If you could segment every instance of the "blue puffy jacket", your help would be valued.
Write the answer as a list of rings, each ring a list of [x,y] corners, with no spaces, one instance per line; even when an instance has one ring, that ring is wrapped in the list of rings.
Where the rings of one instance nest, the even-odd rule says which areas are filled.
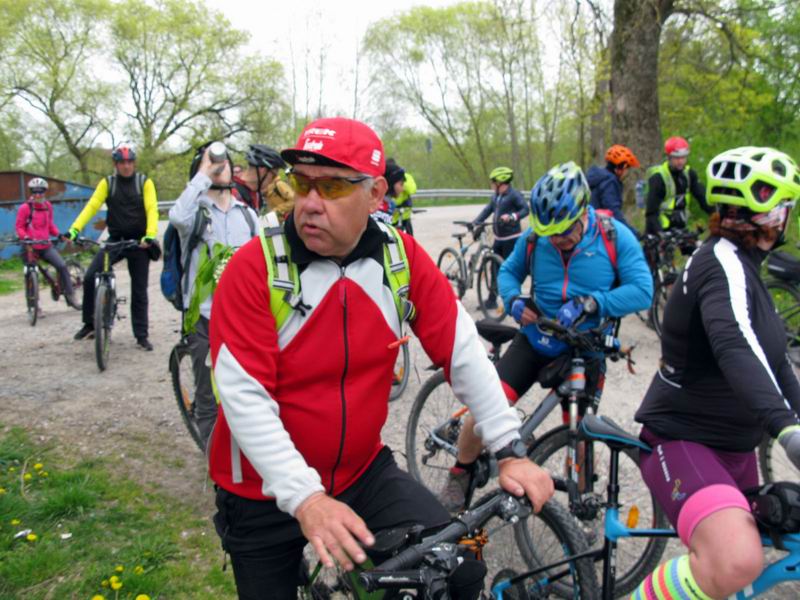
[[[606,209],[612,211],[614,218],[625,225],[638,235],[638,233],[626,220],[622,211],[623,197],[623,191],[622,184],[615,174],[605,167],[600,167],[595,165],[589,168],[586,175],[589,186],[591,190],[591,197],[590,202],[591,206],[597,209]]]
[[[616,233],[617,273],[608,255],[593,208],[588,207],[588,228],[565,264],[561,254],[548,237],[538,236],[533,273],[526,262],[528,230],[518,239],[513,251],[502,264],[498,277],[499,292],[509,313],[514,299],[520,295],[523,281],[532,274],[532,296],[544,315],[552,319],[564,303],[577,296],[591,295],[599,305],[597,315],[583,323],[581,328],[595,327],[601,318],[622,316],[650,307],[653,291],[652,278],[640,245],[631,231],[614,219]],[[562,352],[564,347],[553,340],[543,340],[543,335],[534,324],[522,328],[535,350],[553,356]],[[618,274],[618,285],[613,287]]]

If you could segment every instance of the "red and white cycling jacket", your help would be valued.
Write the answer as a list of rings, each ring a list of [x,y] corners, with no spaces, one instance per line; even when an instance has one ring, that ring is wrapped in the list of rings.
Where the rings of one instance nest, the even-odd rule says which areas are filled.
[[[391,345],[402,335],[400,323],[383,265],[383,233],[371,219],[355,250],[340,264],[310,252],[299,239],[290,216],[285,226],[292,259],[299,266],[304,312],[295,310],[278,333],[270,308],[265,259],[258,238],[243,246],[231,259],[216,290],[211,320],[210,346],[220,408],[209,451],[210,474],[216,484],[237,495],[253,499],[275,499],[280,508],[292,515],[301,502],[318,490],[337,496],[357,480],[383,446],[380,434],[388,413],[388,399],[397,349]],[[410,269],[410,298],[418,313],[412,327],[433,363],[443,367],[457,397],[469,407],[477,423],[477,431],[494,451],[518,437],[519,418],[508,404],[497,375],[478,336],[474,323],[426,252],[411,237],[401,233]]]

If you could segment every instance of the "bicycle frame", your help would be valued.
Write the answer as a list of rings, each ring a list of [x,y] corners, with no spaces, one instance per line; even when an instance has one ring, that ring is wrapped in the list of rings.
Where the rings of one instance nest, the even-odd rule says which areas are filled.
[[[678,537],[675,529],[649,529],[629,527],[620,520],[619,511],[619,455],[624,449],[608,445],[611,453],[604,526],[604,544],[602,548],[576,555],[564,560],[532,570],[505,581],[499,582],[492,590],[495,600],[502,600],[504,590],[521,581],[558,566],[570,564],[579,559],[592,557],[595,562],[603,561],[601,600],[613,600],[615,596],[616,562],[616,551],[619,540],[627,538],[673,538]],[[757,597],[780,583],[792,581],[800,581],[800,533],[781,535],[781,540],[788,552],[786,556],[767,565],[760,576],[751,584],[731,597],[736,600],[747,600]],[[546,581],[537,581],[531,585],[538,586],[546,585],[569,574],[569,568],[564,571],[548,577]],[[554,479],[557,490],[566,491],[569,483],[562,480]],[[774,543],[769,536],[762,535],[762,546],[766,548],[773,547]],[[578,432],[580,438],[600,442],[604,440]]]
[[[489,223],[483,223],[475,227],[480,229],[479,235],[472,241],[465,244],[463,240],[463,235],[457,236],[459,256],[463,264],[463,271],[466,275],[466,289],[472,289],[476,271],[482,256],[491,251],[491,247],[485,243],[486,233],[486,229]],[[478,246],[467,259],[467,252],[476,245]]]
[[[32,244],[39,241],[37,240],[29,243],[25,243],[24,264],[24,273],[27,273],[31,268],[41,274],[48,285],[57,291],[60,296],[61,293],[61,285],[58,276],[53,277],[50,273],[48,269],[41,264],[41,260]]]

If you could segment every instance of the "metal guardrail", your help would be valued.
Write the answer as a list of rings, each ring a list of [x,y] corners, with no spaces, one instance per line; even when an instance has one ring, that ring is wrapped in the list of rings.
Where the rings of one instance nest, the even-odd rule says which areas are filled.
[[[484,198],[488,200],[493,194],[492,190],[488,189],[423,189],[417,191],[413,197],[422,199],[451,198]],[[173,206],[175,200],[157,202],[159,210],[167,210]],[[527,193],[523,191],[523,196]]]

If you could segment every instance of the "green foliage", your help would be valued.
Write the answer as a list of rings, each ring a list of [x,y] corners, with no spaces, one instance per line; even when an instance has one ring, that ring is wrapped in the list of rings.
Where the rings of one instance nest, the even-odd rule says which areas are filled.
[[[159,494],[146,491],[139,485],[119,475],[121,465],[111,459],[73,462],[60,446],[58,451],[35,445],[22,429],[0,429],[0,598],[89,598],[96,594],[113,597],[112,577],[123,584],[116,597],[133,598],[142,592],[153,598],[217,598],[234,596],[232,576],[219,572],[219,543],[207,519],[194,513],[191,507]],[[14,536],[28,529],[36,537]]]

